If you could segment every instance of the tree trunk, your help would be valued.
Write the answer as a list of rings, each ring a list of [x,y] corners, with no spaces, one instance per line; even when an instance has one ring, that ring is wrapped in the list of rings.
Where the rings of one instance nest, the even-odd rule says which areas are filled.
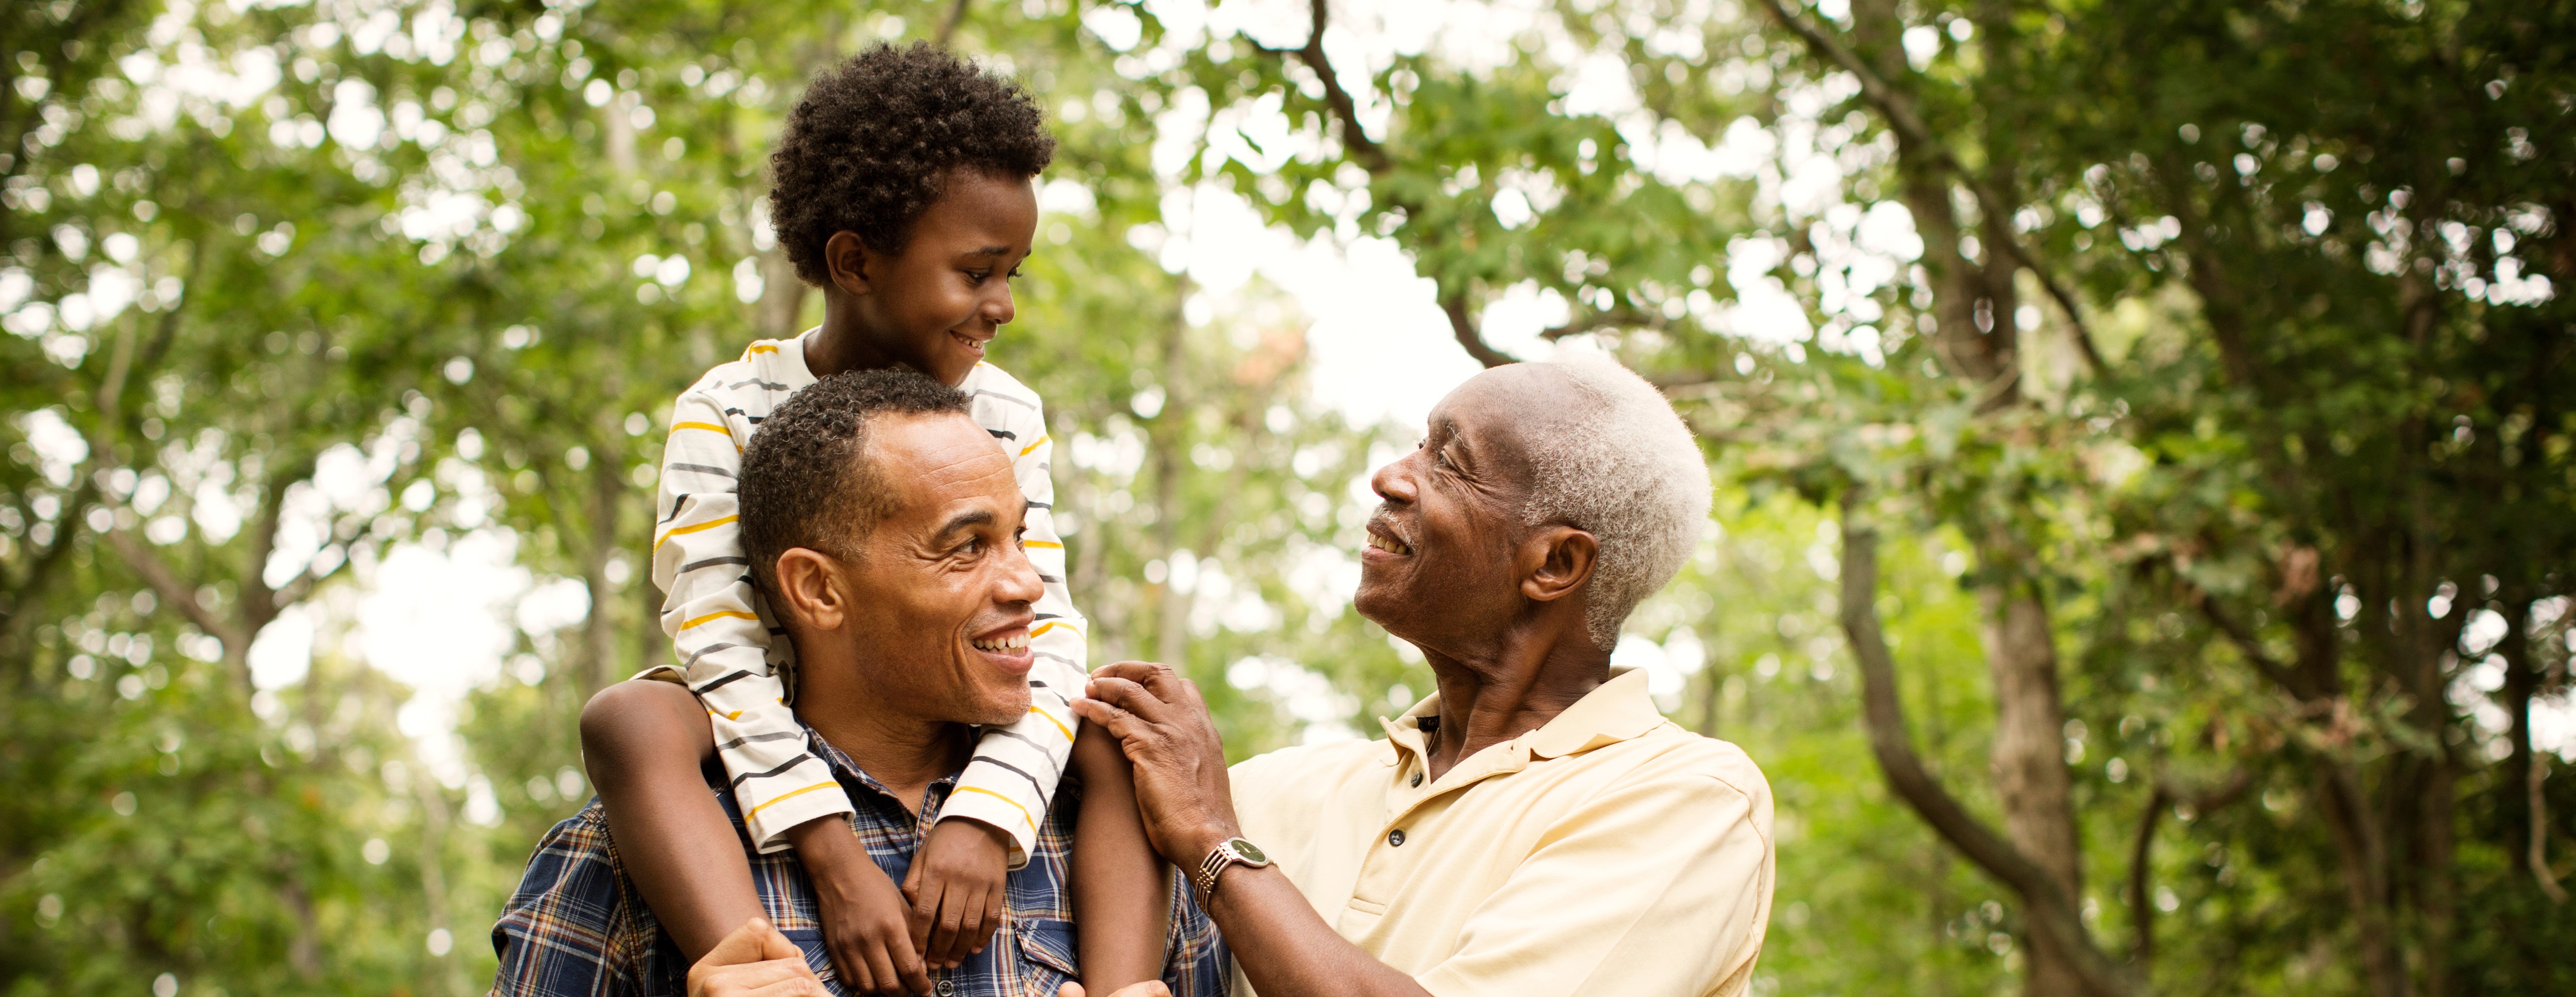
[[[1982,586],[1979,597],[1985,619],[1985,644],[1997,705],[1997,726],[1991,749],[1991,764],[2010,840],[2071,896],[2081,896],[2079,848],[2071,803],[2071,782],[2065,762],[2065,720],[2057,679],[2057,663],[2047,612],[2027,579]],[[2032,933],[2023,990],[2032,997],[2054,997],[2079,989],[2068,953]]]

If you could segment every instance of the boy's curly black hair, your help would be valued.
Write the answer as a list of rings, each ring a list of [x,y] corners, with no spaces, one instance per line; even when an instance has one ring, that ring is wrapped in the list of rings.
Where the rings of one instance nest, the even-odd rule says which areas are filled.
[[[772,159],[770,206],[775,232],[802,280],[819,287],[829,279],[822,252],[832,234],[849,230],[878,252],[901,252],[918,217],[939,197],[942,176],[956,167],[973,167],[1001,176],[1033,177],[1050,163],[1056,142],[1044,127],[1042,110],[1018,84],[922,41],[900,48],[882,42],[815,80],[795,107]]]

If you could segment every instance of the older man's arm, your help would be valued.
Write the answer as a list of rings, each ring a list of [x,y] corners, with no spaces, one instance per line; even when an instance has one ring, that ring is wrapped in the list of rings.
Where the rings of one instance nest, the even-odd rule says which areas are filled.
[[[1163,857],[1189,871],[1219,843],[1241,834],[1230,794],[1222,745],[1195,685],[1161,665],[1122,663],[1095,671],[1089,698],[1075,703],[1077,713],[1117,735],[1134,768],[1136,791],[1150,841]],[[1217,926],[1238,965],[1264,997],[1347,995],[1419,997],[1428,993],[1411,978],[1376,960],[1331,929],[1279,869],[1235,867],[1223,873],[1213,896],[1202,896],[1202,907]]]

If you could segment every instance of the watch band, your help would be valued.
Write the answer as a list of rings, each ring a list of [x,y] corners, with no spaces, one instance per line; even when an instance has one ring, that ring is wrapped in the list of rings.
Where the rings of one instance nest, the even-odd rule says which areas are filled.
[[[1216,891],[1221,873],[1229,866],[1238,864],[1256,868],[1269,865],[1270,859],[1241,838],[1233,838],[1222,842],[1213,848],[1194,871],[1195,882],[1203,896],[1212,897]],[[1245,847],[1239,850],[1238,844]],[[1251,854],[1244,853],[1247,848]]]

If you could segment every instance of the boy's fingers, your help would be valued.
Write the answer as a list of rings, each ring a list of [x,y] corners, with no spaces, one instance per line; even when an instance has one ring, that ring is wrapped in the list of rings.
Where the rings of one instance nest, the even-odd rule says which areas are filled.
[[[1002,923],[1003,915],[1000,890],[991,890],[985,895],[983,925],[970,952],[979,953],[987,947]]]
[[[902,983],[908,988],[904,992],[908,994],[927,994],[932,992],[932,984],[927,967],[918,954],[918,949],[907,948],[895,954],[895,963]]]
[[[912,898],[912,904],[906,915],[906,932],[915,953],[929,953],[941,891],[936,886],[918,891]]]
[[[918,991],[906,991],[900,987],[900,977],[896,970],[894,957],[884,946],[863,946],[870,978],[865,987],[865,991],[894,996]]]
[[[1086,993],[1079,983],[1069,981],[1061,985],[1057,997],[1086,997]]]
[[[980,948],[986,921],[985,907],[981,896],[958,897],[949,916],[956,926],[951,934],[945,957],[951,963],[961,962],[973,949]]]

